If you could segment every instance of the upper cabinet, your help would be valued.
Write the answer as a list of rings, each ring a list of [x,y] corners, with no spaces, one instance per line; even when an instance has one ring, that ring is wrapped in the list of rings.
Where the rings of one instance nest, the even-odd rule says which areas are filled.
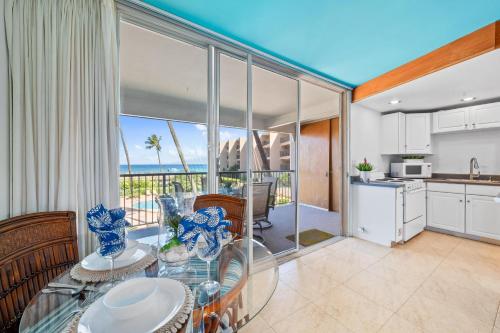
[[[433,114],[433,133],[440,133],[458,131],[471,130],[485,128],[500,127],[500,102],[496,103],[493,103],[462,108],[437,112]]]
[[[429,113],[415,113],[411,114],[406,114],[406,135],[405,154],[431,154],[431,121]]]
[[[406,124],[405,119],[405,114],[401,113],[391,113],[393,114],[384,115],[382,116],[381,147],[381,154],[405,154],[405,128]]]
[[[470,107],[469,114],[471,129],[476,129],[496,127],[500,127],[500,102],[494,103]]]
[[[411,114],[397,113],[387,114],[382,116],[382,124],[381,147],[382,154],[431,154],[431,122],[429,113],[415,113]]]
[[[469,108],[462,108],[458,109],[444,111],[440,111],[433,114],[433,133],[460,131],[467,129],[469,122]]]

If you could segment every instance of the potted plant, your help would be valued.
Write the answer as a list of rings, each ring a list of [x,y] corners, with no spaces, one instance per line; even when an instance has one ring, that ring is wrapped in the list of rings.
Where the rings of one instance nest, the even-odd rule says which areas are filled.
[[[420,155],[403,155],[402,158],[404,163],[424,163],[424,156]]]
[[[373,169],[373,165],[368,162],[366,158],[364,158],[363,162],[357,164],[356,168],[359,172],[361,181],[365,182],[365,183],[369,182],[370,176],[370,174]]]

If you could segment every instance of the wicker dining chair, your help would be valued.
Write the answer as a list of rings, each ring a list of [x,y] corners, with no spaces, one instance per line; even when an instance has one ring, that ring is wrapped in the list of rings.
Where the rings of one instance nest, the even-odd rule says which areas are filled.
[[[239,236],[244,236],[244,224],[246,204],[246,199],[232,196],[217,194],[208,194],[206,195],[201,195],[196,197],[193,207],[195,211],[199,209],[208,207],[217,206],[224,208],[227,212],[226,219],[230,220],[233,224],[227,229],[231,232]]]
[[[76,230],[76,216],[74,212],[47,212],[24,215],[0,221],[0,332],[17,332],[20,319],[25,308],[36,293],[44,287],[57,276],[78,262],[79,258],[78,252]]]

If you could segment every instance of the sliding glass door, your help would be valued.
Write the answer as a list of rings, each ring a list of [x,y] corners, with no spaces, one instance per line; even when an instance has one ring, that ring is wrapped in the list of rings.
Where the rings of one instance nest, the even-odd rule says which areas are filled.
[[[154,198],[159,194],[169,194],[176,198],[181,212],[190,214],[195,197],[207,191],[208,138],[207,133],[208,52],[206,47],[196,45],[122,21],[120,25],[120,75],[121,97],[121,177],[121,206],[126,209],[128,219],[136,229],[145,229],[156,225],[159,211]]]
[[[298,81],[270,69],[253,64],[252,71],[252,87],[253,97],[252,130],[251,130],[253,154],[252,176],[253,192],[253,224],[254,238],[262,241],[275,254],[297,249],[296,231],[297,227],[296,172],[296,127],[298,116]]]
[[[288,70],[242,52],[230,51],[211,45],[179,38],[180,34],[171,34],[161,29],[151,29],[123,21],[120,25],[121,115],[122,146],[121,151],[121,202],[134,226],[146,229],[156,223],[158,212],[154,199],[157,194],[169,194],[175,197],[183,213],[191,213],[196,197],[203,194],[216,193],[247,199],[246,220],[241,232],[261,242],[275,254],[297,249],[297,160],[297,126],[299,110],[299,81]]]

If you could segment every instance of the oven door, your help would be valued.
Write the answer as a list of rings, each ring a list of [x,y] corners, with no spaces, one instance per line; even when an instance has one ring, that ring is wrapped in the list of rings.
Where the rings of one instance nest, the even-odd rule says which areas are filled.
[[[404,223],[407,223],[422,216],[425,216],[426,212],[426,208],[425,187],[420,189],[412,190],[405,193],[404,198],[405,196],[404,209]]]

